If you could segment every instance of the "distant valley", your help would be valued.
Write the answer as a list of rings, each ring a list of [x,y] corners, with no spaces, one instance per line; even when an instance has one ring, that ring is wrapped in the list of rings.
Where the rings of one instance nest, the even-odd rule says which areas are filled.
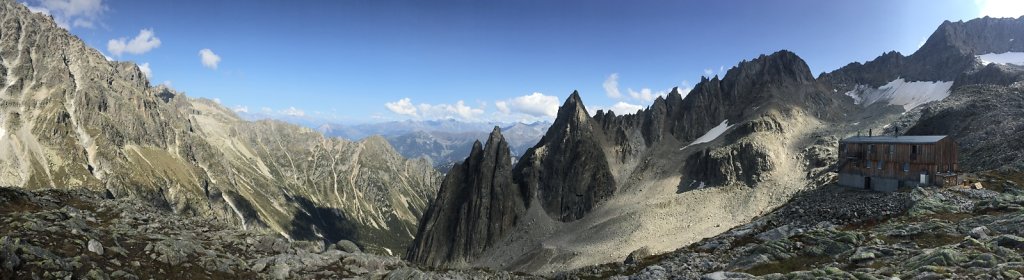
[[[522,123],[473,123],[454,120],[422,121],[413,120],[355,125],[323,124],[316,128],[327,136],[339,137],[353,141],[376,135],[382,136],[404,157],[413,159],[426,158],[440,171],[445,172],[467,156],[475,141],[485,141],[489,132],[495,127],[500,127],[508,137],[514,159],[518,157],[541,138],[551,124],[546,122]]]

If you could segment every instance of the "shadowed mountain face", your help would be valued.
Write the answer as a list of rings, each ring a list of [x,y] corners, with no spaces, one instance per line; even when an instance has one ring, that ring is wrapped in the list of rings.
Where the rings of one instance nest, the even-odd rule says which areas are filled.
[[[540,202],[548,214],[554,219],[567,222],[581,218],[599,203],[614,194],[616,186],[603,151],[601,132],[585,108],[577,92],[573,92],[559,110],[555,121],[538,144],[526,152],[522,159],[513,171],[515,182],[527,190],[527,198],[539,193]]]
[[[508,233],[520,219],[527,205],[524,192],[519,186],[513,184],[511,176],[511,161],[508,144],[496,126],[483,147],[479,142],[475,142],[468,158],[460,164],[456,164],[445,177],[435,201],[427,211],[420,223],[416,238],[409,251],[409,259],[420,263],[437,266],[453,263],[465,263],[471,260]]]
[[[440,175],[425,161],[411,161],[401,157],[387,142],[378,137],[356,142],[327,138],[312,130],[275,121],[247,122],[212,101],[192,98],[166,87],[152,87],[134,63],[107,61],[104,56],[58,26],[48,17],[34,13],[14,1],[1,1],[0,6],[0,142],[0,185],[28,188],[83,188],[105,191],[116,197],[129,197],[179,213],[235,222],[241,228],[278,233],[292,239],[328,239],[354,238],[372,252],[403,252],[435,191]]]

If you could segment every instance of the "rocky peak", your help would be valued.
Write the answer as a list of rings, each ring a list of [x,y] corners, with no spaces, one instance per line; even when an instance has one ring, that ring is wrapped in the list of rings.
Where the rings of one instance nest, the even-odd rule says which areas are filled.
[[[556,119],[538,144],[526,152],[515,168],[514,179],[516,183],[523,187],[527,198],[538,194],[543,207],[551,218],[563,221],[571,221],[581,218],[598,204],[612,195],[615,191],[615,184],[606,158],[603,152],[600,127],[588,114],[578,93],[574,91],[559,110]]]
[[[502,135],[500,128],[495,127],[488,137],[487,143],[483,145],[478,141],[474,142],[471,154],[460,164],[454,165],[445,178],[435,200],[421,219],[415,239],[409,250],[408,256],[411,261],[432,266],[457,266],[470,261],[504,237],[513,228],[525,211],[527,203],[519,186],[513,184],[511,177],[512,171],[510,151],[508,144]]]
[[[947,21],[943,22],[920,49],[917,53],[934,53],[949,50],[953,50],[966,54],[974,54],[1017,52],[1024,51],[1024,17],[1016,18],[997,18],[985,17],[966,21],[959,21],[955,22]]]
[[[808,83],[814,81],[814,77],[811,72],[805,61],[791,51],[786,50],[782,50],[769,55],[762,55],[755,59],[750,61],[743,61],[738,65],[728,70],[722,82],[727,86],[736,87],[740,87],[739,91],[749,91],[749,87],[760,86],[768,84]]]
[[[487,142],[488,145],[491,145],[493,143],[501,143],[505,142],[505,139],[501,132],[501,128],[499,126],[495,126],[492,130],[492,131],[489,135]]]
[[[566,100],[559,109],[556,116],[556,124],[558,120],[569,121],[576,123],[580,123],[590,118],[590,117],[579,95],[578,91],[574,91]]]

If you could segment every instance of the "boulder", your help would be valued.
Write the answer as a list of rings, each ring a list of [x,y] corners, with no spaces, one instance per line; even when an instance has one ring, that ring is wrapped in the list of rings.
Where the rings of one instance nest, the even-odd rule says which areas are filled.
[[[979,239],[983,239],[988,237],[992,232],[987,227],[983,226],[972,228],[969,234],[972,238]]]
[[[335,244],[335,248],[342,251],[349,253],[361,253],[361,251],[359,247],[353,242],[348,240],[340,240]]]
[[[1024,238],[1015,235],[1011,235],[1007,234],[1008,235],[1001,235],[994,238],[990,243],[1003,247],[1013,249],[1024,249]]]
[[[703,280],[717,280],[738,279],[754,279],[758,278],[750,274],[737,272],[731,272],[720,271],[716,272],[703,275],[700,279]]]
[[[772,241],[785,239],[797,234],[803,233],[803,230],[795,228],[789,225],[784,225],[762,233],[755,236],[759,239],[763,241]]]
[[[643,260],[643,259],[652,255],[651,249],[647,246],[645,246],[635,250],[628,255],[624,261],[624,264],[636,264]]]
[[[941,266],[945,267],[954,266],[967,261],[967,257],[962,253],[953,249],[938,249],[930,252],[915,256],[904,262],[904,266],[910,270],[917,269],[926,266]]]
[[[17,248],[15,242],[9,237],[5,236],[0,239],[0,267],[5,271],[12,271],[20,265],[21,261],[19,257],[17,256],[16,251]]]
[[[104,251],[104,247],[103,246],[99,241],[93,239],[89,239],[87,247],[88,251],[95,253],[98,255],[103,255]]]

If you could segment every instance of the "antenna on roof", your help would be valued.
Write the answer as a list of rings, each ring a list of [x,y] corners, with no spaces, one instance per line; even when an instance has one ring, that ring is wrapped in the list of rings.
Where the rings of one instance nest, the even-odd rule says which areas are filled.
[[[873,131],[872,133],[872,129],[869,129],[869,133],[868,137],[872,137]]]
[[[899,129],[898,125],[893,127],[895,128],[894,132],[894,138],[898,137],[899,135]]]

